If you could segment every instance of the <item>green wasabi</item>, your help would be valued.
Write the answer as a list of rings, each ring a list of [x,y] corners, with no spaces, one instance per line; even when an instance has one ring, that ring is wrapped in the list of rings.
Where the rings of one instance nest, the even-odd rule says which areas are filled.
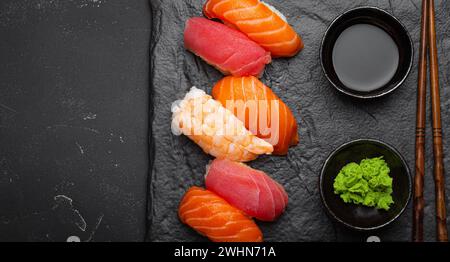
[[[337,176],[334,181],[334,190],[335,194],[338,194],[345,203],[350,203],[359,204],[380,209],[389,210],[391,206],[394,202],[392,198],[392,183],[393,179],[389,176],[390,170],[387,164],[381,156],[377,158],[367,159],[362,160],[360,164],[354,163],[350,163],[343,167]]]

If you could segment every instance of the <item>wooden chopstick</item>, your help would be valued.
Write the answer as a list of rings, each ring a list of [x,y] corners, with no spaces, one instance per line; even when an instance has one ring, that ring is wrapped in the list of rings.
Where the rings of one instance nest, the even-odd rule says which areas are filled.
[[[434,164],[434,171],[436,202],[437,241],[448,241],[448,237],[446,221],[447,219],[446,214],[445,191],[443,156],[442,127],[441,126],[441,112],[439,78],[438,59],[436,37],[434,0],[428,0],[428,35],[429,45],[430,67],[430,82],[432,105],[433,140]]]
[[[426,96],[427,74],[427,66],[428,32],[427,28],[428,14],[428,0],[422,0],[422,7],[421,30],[421,35],[419,59],[418,82],[417,107],[416,118],[416,146],[414,190],[414,200],[413,223],[413,242],[423,242],[423,226],[424,202],[423,191],[425,168],[425,139],[426,117]]]

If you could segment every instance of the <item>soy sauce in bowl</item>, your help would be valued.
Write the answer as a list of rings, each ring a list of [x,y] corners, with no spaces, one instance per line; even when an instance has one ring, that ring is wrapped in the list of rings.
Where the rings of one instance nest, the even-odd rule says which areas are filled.
[[[397,70],[399,63],[399,53],[397,45],[390,35],[380,28],[376,26],[368,24],[357,24],[344,30],[337,39],[333,49],[333,66],[340,81],[349,88],[357,91],[368,92],[373,91],[386,85],[394,76]]]
[[[404,83],[411,70],[414,56],[413,44],[408,32],[398,19],[382,9],[375,7],[359,7],[348,11],[337,17],[328,28],[323,38],[320,53],[322,68],[328,80],[338,91],[357,98],[373,98],[380,97],[392,92]]]

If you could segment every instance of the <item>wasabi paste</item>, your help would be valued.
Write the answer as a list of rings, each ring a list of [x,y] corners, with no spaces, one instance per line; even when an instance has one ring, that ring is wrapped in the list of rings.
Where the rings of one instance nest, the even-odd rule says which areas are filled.
[[[390,170],[387,164],[383,159],[383,157],[377,157],[379,158],[367,159],[362,160],[360,164],[352,163],[345,165],[334,180],[334,192],[339,195],[345,203],[352,203],[372,207],[379,209],[389,210],[390,207],[394,202],[391,195],[393,191],[392,186],[393,179],[389,176]]]

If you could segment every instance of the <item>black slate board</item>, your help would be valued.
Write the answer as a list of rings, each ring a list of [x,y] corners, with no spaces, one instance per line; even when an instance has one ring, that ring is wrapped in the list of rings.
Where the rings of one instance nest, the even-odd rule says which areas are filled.
[[[403,22],[411,34],[417,49],[420,27],[420,1],[337,1],[297,1],[293,0],[279,1],[270,0],[272,4],[285,14],[295,29],[303,38],[306,48],[297,56],[291,59],[277,59],[267,68],[262,80],[290,106],[298,121],[301,140],[300,145],[290,150],[288,157],[263,157],[251,163],[251,166],[265,171],[285,186],[290,197],[289,207],[284,215],[275,223],[260,223],[266,241],[365,241],[368,236],[377,235],[384,241],[409,241],[411,233],[411,208],[393,225],[377,232],[365,233],[352,232],[333,223],[323,211],[318,192],[318,176],[322,163],[330,152],[342,143],[358,138],[376,138],[394,145],[406,158],[411,168],[414,164],[415,112],[417,71],[416,66],[405,84],[391,95],[372,101],[359,101],[337,93],[326,80],[321,70],[319,60],[319,49],[322,36],[330,22],[340,13],[355,6],[374,5],[391,12]],[[203,153],[200,148],[184,137],[173,136],[170,131],[171,114],[170,106],[173,101],[180,98],[194,85],[209,92],[214,84],[222,75],[189,52],[184,50],[182,42],[184,23],[190,16],[201,16],[202,0],[173,1],[152,0],[153,30],[151,41],[151,68],[153,113],[151,117],[151,145],[153,154],[149,188],[150,199],[148,210],[149,230],[148,241],[201,241],[206,240],[178,221],[177,206],[184,192],[192,185],[202,186],[205,166],[211,158]],[[437,1],[437,25],[441,69],[443,129],[445,138],[445,165],[450,169],[450,144],[448,139],[450,124],[450,94],[448,78],[450,71],[450,1]],[[435,234],[434,211],[434,184],[432,180],[432,154],[429,141],[427,147],[426,206],[425,210],[426,240],[433,241]],[[447,189],[450,189],[450,179],[447,179]]]
[[[148,0],[0,0],[0,241],[65,241],[70,236],[77,236],[82,241],[143,241],[145,234],[146,186],[148,171],[147,136],[148,122],[148,46],[150,35],[150,14]]]

